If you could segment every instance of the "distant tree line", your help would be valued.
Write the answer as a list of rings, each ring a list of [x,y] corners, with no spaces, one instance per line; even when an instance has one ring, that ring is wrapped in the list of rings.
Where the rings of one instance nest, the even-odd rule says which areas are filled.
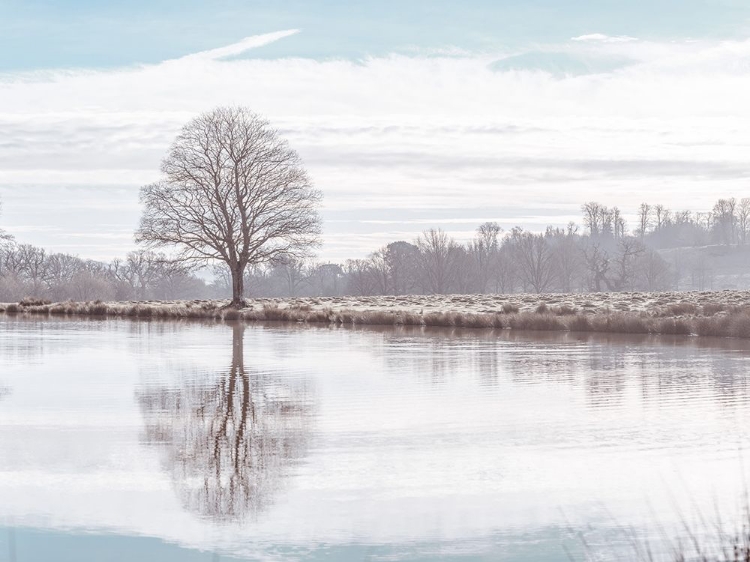
[[[619,209],[592,202],[582,205],[582,227],[572,223],[564,228],[549,227],[543,232],[533,232],[517,227],[506,232],[495,222],[480,224],[471,240],[462,244],[440,229],[429,229],[411,241],[394,241],[371,253],[367,258],[347,260],[343,263],[321,263],[284,254],[263,265],[249,267],[244,277],[244,295],[258,297],[475,293],[626,291],[651,291],[687,288],[679,285],[681,278],[691,278],[690,289],[710,289],[711,269],[704,263],[669,263],[662,255],[665,249],[686,247],[750,245],[750,199],[720,199],[709,212],[672,211],[661,205],[640,204],[632,230]],[[216,265],[210,282],[182,262],[169,260],[166,255],[141,248],[109,263],[84,259],[64,253],[52,253],[28,244],[20,244],[0,230],[0,301],[13,301],[28,296],[58,300],[129,300],[231,297],[234,282],[228,267]]]
[[[82,259],[66,253],[48,253],[44,249],[27,244],[6,243],[0,249],[0,301],[7,302],[14,301],[30,296],[56,301],[71,300],[83,301],[92,300],[141,300],[154,299],[165,300],[185,298],[202,298],[224,296],[179,263],[168,260],[164,255],[144,250],[139,250],[129,253],[125,259],[116,259],[108,263]]]

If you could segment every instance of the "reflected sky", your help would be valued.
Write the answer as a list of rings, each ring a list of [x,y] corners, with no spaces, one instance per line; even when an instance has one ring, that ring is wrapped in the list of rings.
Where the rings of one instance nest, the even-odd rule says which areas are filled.
[[[0,522],[15,533],[21,560],[49,560],[39,543],[54,544],[77,560],[98,560],[104,547],[144,560],[281,559],[343,559],[568,560],[562,545],[577,549],[583,532],[591,544],[627,545],[630,529],[679,528],[680,516],[698,507],[710,514],[718,504],[727,519],[738,510],[744,480],[740,451],[747,448],[750,407],[747,379],[750,356],[747,341],[424,329],[369,329],[155,322],[4,318],[0,319],[0,384],[11,391],[0,400]],[[0,532],[0,561],[7,550],[7,533]]]

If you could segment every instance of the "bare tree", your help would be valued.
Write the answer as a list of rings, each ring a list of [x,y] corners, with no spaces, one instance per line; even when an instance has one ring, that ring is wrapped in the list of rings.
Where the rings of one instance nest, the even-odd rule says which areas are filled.
[[[537,293],[543,293],[550,289],[555,279],[555,260],[548,240],[545,235],[514,230],[512,234],[514,252],[513,252],[519,276],[524,286],[530,288]]]
[[[307,281],[307,275],[305,263],[303,261],[292,256],[283,256],[276,260],[274,272],[280,275],[284,280],[287,290],[288,296],[292,297],[296,297],[298,293],[298,289]]]
[[[421,264],[425,287],[428,291],[434,294],[447,294],[455,273],[454,263],[457,258],[456,251],[457,246],[456,242],[440,229],[431,229],[422,233],[416,240],[416,245],[420,250]]]
[[[377,284],[372,270],[372,266],[369,260],[357,259],[349,259],[346,263],[344,268],[348,278],[348,290],[351,294],[362,296],[375,294]]]
[[[593,237],[597,237],[602,234],[605,228],[605,224],[607,220],[608,210],[605,206],[597,202],[588,202],[583,205],[581,209],[583,214],[583,218],[584,226],[589,230],[589,234]]]
[[[622,215],[621,210],[617,207],[613,207],[610,212],[611,214],[613,226],[613,234],[615,239],[620,240],[625,236],[627,227],[625,219]]]
[[[652,210],[651,206],[647,203],[643,203],[639,206],[638,215],[638,233],[641,239],[643,239],[647,233],[652,223]]]
[[[158,276],[153,285],[152,290],[155,291],[155,298],[160,299],[166,299],[185,298],[191,295],[200,294],[201,288],[205,286],[203,282],[191,274],[191,268],[180,262],[176,262],[168,260],[163,260],[159,262]]]
[[[129,271],[131,281],[139,299],[144,300],[147,298],[148,292],[152,287],[155,281],[161,273],[161,264],[167,261],[165,256],[160,256],[153,252],[142,250],[138,250],[127,254],[127,264]]]
[[[135,239],[153,247],[173,247],[179,250],[177,259],[189,262],[221,261],[228,265],[232,277],[232,306],[244,306],[244,276],[247,266],[270,262],[282,255],[303,258],[318,244],[321,226],[317,210],[322,195],[313,188],[297,154],[264,119],[244,108],[218,108],[195,119],[185,126],[173,144],[161,167],[163,180],[141,188],[141,201],[145,209]]]
[[[335,296],[340,294],[340,288],[341,280],[344,275],[344,271],[340,265],[333,263],[323,263],[321,264],[314,264],[309,268],[308,283],[313,289],[314,293],[321,296]]]
[[[503,229],[495,222],[485,222],[478,227],[474,238],[469,245],[469,254],[471,257],[476,275],[476,288],[482,293],[487,292],[490,280],[492,279],[497,268],[499,251],[499,236]]]
[[[619,241],[616,255],[614,261],[615,268],[612,274],[612,279],[609,283],[610,288],[616,291],[633,290],[633,280],[635,273],[635,263],[645,251],[644,245],[637,239],[630,237],[626,237]]]
[[[493,289],[495,293],[505,294],[514,292],[518,276],[517,269],[514,258],[514,249],[509,241],[509,237],[505,239],[499,250],[498,255],[497,262],[493,277]]]
[[[554,229],[549,227],[547,231],[547,238],[551,246],[558,285],[563,292],[572,292],[577,279],[580,277],[580,272],[582,268],[581,258],[578,243],[577,228],[574,223],[570,223],[566,229]]]
[[[610,287],[608,276],[611,264],[611,260],[608,252],[601,247],[600,243],[589,241],[582,249],[584,259],[589,275],[589,289],[596,292],[601,292],[603,282],[609,290]]]
[[[750,198],[745,197],[740,200],[737,210],[737,218],[739,234],[739,237],[742,244],[747,244],[748,238],[748,234],[750,234]]]
[[[46,275],[47,257],[45,250],[29,244],[23,244],[18,247],[18,254],[22,272],[30,284],[30,289],[34,296],[40,296],[43,285],[43,281]]]
[[[376,288],[376,293],[381,295],[390,294],[392,286],[391,279],[390,265],[388,260],[387,247],[383,247],[369,255],[370,268]]]
[[[78,271],[82,268],[83,264],[82,260],[77,257],[62,253],[57,253],[49,256],[47,260],[47,265],[45,269],[45,283],[52,298],[59,300],[63,298],[71,282]]]
[[[391,281],[391,286],[393,293],[397,295],[411,293],[416,290],[418,279],[419,258],[420,254],[419,249],[415,245],[405,241],[398,241],[390,243],[386,247],[385,258],[387,263]]]
[[[641,280],[640,285],[638,289],[650,291],[665,290],[671,288],[672,278],[672,273],[666,261],[660,257],[658,253],[653,250],[649,250],[641,253],[638,257],[635,269]]]
[[[737,218],[735,214],[736,206],[736,198],[730,198],[728,199],[719,199],[713,209],[713,223],[719,237],[720,244],[731,245],[735,240],[735,235],[737,223]]]
[[[670,222],[671,218],[671,212],[663,205],[659,204],[654,207],[655,221],[655,228],[658,232],[663,228]]]

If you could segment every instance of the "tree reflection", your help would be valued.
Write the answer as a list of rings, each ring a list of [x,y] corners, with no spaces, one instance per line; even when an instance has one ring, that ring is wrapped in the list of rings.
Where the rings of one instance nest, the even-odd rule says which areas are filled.
[[[184,507],[202,516],[225,522],[237,521],[255,515],[269,505],[291,467],[306,455],[311,407],[306,386],[281,382],[278,377],[246,369],[244,361],[244,327],[234,326],[233,331],[233,349],[231,366],[212,384],[187,383],[175,388],[162,386],[149,388],[139,394],[138,398],[145,422],[147,443],[162,449],[165,469],[170,472],[177,492]]]

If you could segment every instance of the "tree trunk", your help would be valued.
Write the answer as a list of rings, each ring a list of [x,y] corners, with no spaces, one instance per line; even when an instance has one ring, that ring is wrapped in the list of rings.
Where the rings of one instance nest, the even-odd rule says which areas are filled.
[[[245,306],[244,293],[244,269],[236,265],[232,267],[232,299],[231,306],[241,308]]]

